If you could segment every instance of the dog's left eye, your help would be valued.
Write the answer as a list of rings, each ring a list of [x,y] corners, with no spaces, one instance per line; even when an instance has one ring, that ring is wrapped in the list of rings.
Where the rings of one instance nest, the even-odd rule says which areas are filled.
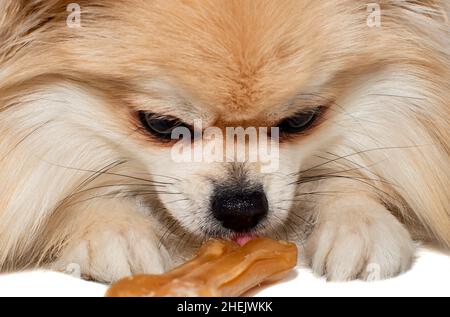
[[[300,112],[291,117],[289,117],[283,120],[278,124],[278,128],[280,129],[280,133],[292,134],[296,133],[300,133],[305,131],[313,125],[317,118],[320,112],[319,109],[313,109],[301,112]]]
[[[161,116],[157,114],[143,111],[139,111],[139,118],[141,123],[146,130],[148,132],[159,139],[165,141],[170,141],[172,138],[172,133],[176,127],[185,127],[190,128],[184,123],[178,119],[174,117],[167,117]]]

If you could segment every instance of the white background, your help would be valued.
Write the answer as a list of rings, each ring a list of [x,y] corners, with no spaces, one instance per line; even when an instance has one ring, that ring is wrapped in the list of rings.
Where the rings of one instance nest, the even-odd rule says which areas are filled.
[[[344,283],[330,283],[320,278],[313,276],[309,270],[305,268],[298,269],[295,276],[283,283],[252,292],[257,296],[446,296],[450,296],[450,256],[441,252],[422,249],[418,253],[417,259],[412,269],[399,277],[388,280],[375,282],[368,282],[356,281]],[[108,286],[80,280],[67,275],[50,272],[27,272],[18,274],[0,275],[0,296],[86,296],[90,297],[103,296]]]

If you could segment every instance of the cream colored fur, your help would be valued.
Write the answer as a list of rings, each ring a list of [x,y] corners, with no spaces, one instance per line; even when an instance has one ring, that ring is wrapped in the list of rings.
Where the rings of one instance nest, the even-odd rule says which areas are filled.
[[[64,271],[71,263],[79,264],[84,277],[109,282],[132,273],[160,272],[190,256],[195,248],[218,227],[209,214],[208,204],[214,181],[229,181],[229,163],[174,163],[170,157],[170,149],[151,140],[141,132],[133,114],[139,109],[176,116],[188,122],[200,117],[206,125],[221,127],[243,125],[267,126],[312,104],[329,104],[325,121],[309,134],[280,144],[280,171],[265,175],[258,172],[258,163],[240,166],[251,181],[263,182],[270,206],[270,215],[258,234],[297,241],[314,272],[333,280],[368,279],[374,264],[379,268],[378,278],[388,278],[409,269],[414,253],[413,238],[436,241],[446,248],[450,247],[450,146],[450,40],[447,1],[381,0],[382,27],[368,28],[366,2],[357,0],[331,1],[301,0],[200,1],[82,0],[81,28],[67,28],[67,0],[0,0],[0,245],[0,267],[3,272],[42,266]]]

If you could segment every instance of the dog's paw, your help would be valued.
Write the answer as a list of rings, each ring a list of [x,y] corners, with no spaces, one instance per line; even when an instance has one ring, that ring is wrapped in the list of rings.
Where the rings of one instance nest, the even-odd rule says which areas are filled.
[[[411,265],[414,252],[414,245],[407,230],[399,223],[397,219],[381,206],[377,206],[375,210],[362,211],[353,207],[346,206],[346,210],[336,210],[322,218],[306,243],[306,253],[313,271],[317,275],[323,276],[332,281],[345,281],[354,279],[373,280],[384,279],[395,276],[407,270]]]
[[[51,269],[61,271],[72,274],[78,274],[84,278],[109,283],[130,275],[144,273],[155,274],[164,272],[167,267],[169,260],[167,252],[163,247],[158,247],[158,241],[152,235],[147,232],[119,229],[117,228],[100,231],[90,232],[77,241],[66,247],[58,260],[51,264]]]

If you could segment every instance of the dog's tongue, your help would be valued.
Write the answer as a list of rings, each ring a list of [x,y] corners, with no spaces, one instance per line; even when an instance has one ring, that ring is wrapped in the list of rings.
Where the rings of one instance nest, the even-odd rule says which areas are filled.
[[[236,236],[232,237],[232,240],[241,246],[245,245],[246,243],[255,238],[256,238],[256,235],[248,234],[242,234],[238,235],[234,235]]]

